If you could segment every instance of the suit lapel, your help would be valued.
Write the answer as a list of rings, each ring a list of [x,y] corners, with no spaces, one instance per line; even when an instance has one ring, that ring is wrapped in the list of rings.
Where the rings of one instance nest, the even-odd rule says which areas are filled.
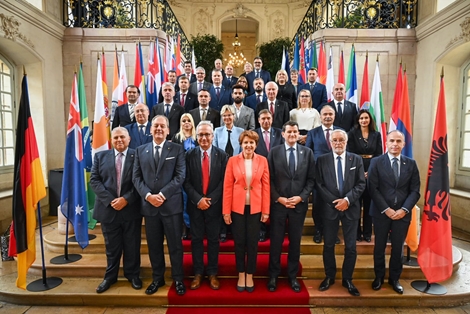
[[[113,183],[112,185],[114,194],[116,195],[117,193],[117,177],[116,173],[115,156],[115,150],[113,149],[112,148],[106,156],[105,163],[107,165],[112,165],[112,167],[110,167],[111,176]]]
[[[123,169],[122,173],[122,177],[130,175],[131,176],[132,176],[132,167],[134,160],[134,153],[130,153],[129,150],[128,150]],[[129,173],[130,171],[130,174]],[[121,181],[122,183],[122,180]]]
[[[162,167],[165,161],[171,150],[171,148],[167,141],[165,141],[165,143],[163,146],[160,156],[159,165],[158,164],[157,174],[158,174]]]

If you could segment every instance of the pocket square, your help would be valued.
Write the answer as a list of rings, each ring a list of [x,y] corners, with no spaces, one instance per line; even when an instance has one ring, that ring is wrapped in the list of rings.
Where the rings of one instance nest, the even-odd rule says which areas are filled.
[[[352,168],[349,169],[352,170],[356,169],[356,167],[352,167]]]
[[[170,160],[176,158],[174,157],[169,157],[164,160]]]

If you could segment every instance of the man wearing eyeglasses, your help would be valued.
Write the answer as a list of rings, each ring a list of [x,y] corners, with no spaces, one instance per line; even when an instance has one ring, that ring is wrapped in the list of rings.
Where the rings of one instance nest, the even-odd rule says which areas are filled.
[[[184,185],[185,190],[188,196],[188,201],[187,210],[190,217],[191,225],[191,234],[192,238],[191,242],[194,273],[194,279],[191,284],[190,288],[194,290],[200,288],[204,274],[204,247],[203,242],[205,232],[207,236],[207,255],[208,261],[206,271],[209,281],[210,288],[218,291],[220,284],[217,277],[218,269],[219,241],[219,231],[221,222],[222,210],[222,196],[224,175],[228,157],[224,151],[212,145],[214,137],[212,122],[203,119],[198,125],[196,129],[197,139],[199,146],[187,152],[186,157],[186,177]]]
[[[271,81],[271,74],[267,71],[262,69],[263,62],[262,61],[261,57],[255,57],[253,62],[254,66],[254,70],[246,75],[246,78],[248,82],[248,91],[249,95],[253,94],[255,92],[253,84],[255,78],[262,78],[265,84]]]
[[[336,271],[335,242],[339,228],[339,222],[341,221],[345,245],[344,259],[342,267],[342,284],[352,296],[360,296],[359,292],[352,282],[352,278],[357,256],[356,245],[356,239],[357,227],[361,211],[359,199],[366,186],[362,160],[360,156],[346,151],[348,137],[346,132],[342,130],[332,130],[330,140],[332,152],[321,156],[317,159],[316,170],[316,188],[323,201],[321,208],[324,228],[323,233],[324,237],[323,260],[326,277],[320,285],[319,291],[327,291],[335,282]]]
[[[193,94],[198,95],[198,94],[201,89],[208,90],[212,87],[212,83],[210,83],[206,81],[205,80],[206,73],[204,68],[202,67],[197,67],[196,70],[196,82],[192,83],[191,84],[189,88],[189,92]]]

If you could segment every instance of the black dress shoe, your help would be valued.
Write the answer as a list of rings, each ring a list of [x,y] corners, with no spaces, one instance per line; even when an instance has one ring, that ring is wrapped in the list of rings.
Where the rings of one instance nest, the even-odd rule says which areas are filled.
[[[220,241],[221,243],[225,243],[227,240],[227,235],[225,234],[220,234]]]
[[[320,231],[316,231],[313,237],[313,241],[316,243],[321,243],[322,241],[322,235]]]
[[[259,242],[265,242],[267,240],[266,236],[266,232],[264,231],[260,231],[259,234]]]
[[[294,292],[299,293],[301,290],[301,286],[297,279],[295,278],[291,279],[289,279],[289,283],[291,287]]]
[[[267,287],[269,292],[273,292],[276,291],[277,287],[277,278],[275,277],[270,277],[269,282],[268,280]]]
[[[393,280],[389,279],[388,283],[391,285],[394,291],[400,294],[403,294],[404,290],[402,286],[400,284],[398,280]]]
[[[335,279],[327,277],[321,282],[319,289],[321,291],[325,291],[329,289],[331,285],[333,285],[335,283]]]
[[[356,238],[357,243],[358,242],[361,242],[363,240],[362,236],[358,235]]]
[[[142,282],[140,278],[138,277],[134,277],[136,278],[133,278],[129,280],[131,283],[132,288],[138,290],[142,288]]]
[[[190,228],[189,228],[185,225],[183,223],[183,230],[182,239],[185,240],[190,240],[191,238],[190,232]]]
[[[376,277],[372,283],[372,289],[375,290],[380,290],[382,286],[383,282],[384,284],[384,279],[382,278]]]
[[[358,290],[354,285],[351,280],[344,280],[343,278],[342,282],[342,286],[348,289],[348,291],[351,295],[356,296],[360,296],[360,294]]]
[[[116,280],[112,281],[113,280],[108,280],[104,279],[96,289],[97,294],[98,293],[102,293],[109,289],[110,288],[112,284],[116,283]]]
[[[183,282],[181,281],[175,281],[175,285],[176,293],[179,295],[184,295],[186,291],[186,288]]]
[[[337,235],[335,242],[335,244],[340,244],[340,240],[338,236]]]
[[[371,241],[371,236],[365,236],[364,239],[366,242],[370,243]]]
[[[148,287],[145,292],[148,296],[149,295],[156,293],[158,290],[158,288],[164,286],[165,284],[164,280],[161,280],[157,281],[153,281]]]

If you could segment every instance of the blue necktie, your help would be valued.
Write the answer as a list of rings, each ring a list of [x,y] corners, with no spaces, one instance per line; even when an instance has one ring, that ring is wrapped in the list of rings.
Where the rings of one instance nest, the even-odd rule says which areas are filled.
[[[164,106],[166,107],[165,116],[168,117],[170,113],[170,108],[169,110],[170,106],[171,105],[167,104]]]
[[[156,169],[158,169],[159,161],[160,160],[159,149],[162,148],[158,145],[156,145],[155,148],[155,153],[154,157],[155,161]]]
[[[343,181],[344,183],[342,165],[341,158],[339,155],[337,158],[337,167],[338,183],[338,187],[341,197],[343,194]]]
[[[392,161],[393,161],[392,166],[393,171],[396,183],[398,183],[399,177],[398,158],[397,160],[397,158],[393,158]]]
[[[292,147],[290,147],[289,150],[290,151],[289,158],[289,168],[292,178],[295,174],[295,161],[294,150],[296,150]]]
[[[140,132],[139,130],[139,132],[141,143],[143,143],[145,136],[144,129],[145,125],[141,124],[143,125],[139,125]]]
[[[341,105],[343,104],[340,102],[338,102],[338,110],[337,115],[339,120],[341,120],[343,111]]]

